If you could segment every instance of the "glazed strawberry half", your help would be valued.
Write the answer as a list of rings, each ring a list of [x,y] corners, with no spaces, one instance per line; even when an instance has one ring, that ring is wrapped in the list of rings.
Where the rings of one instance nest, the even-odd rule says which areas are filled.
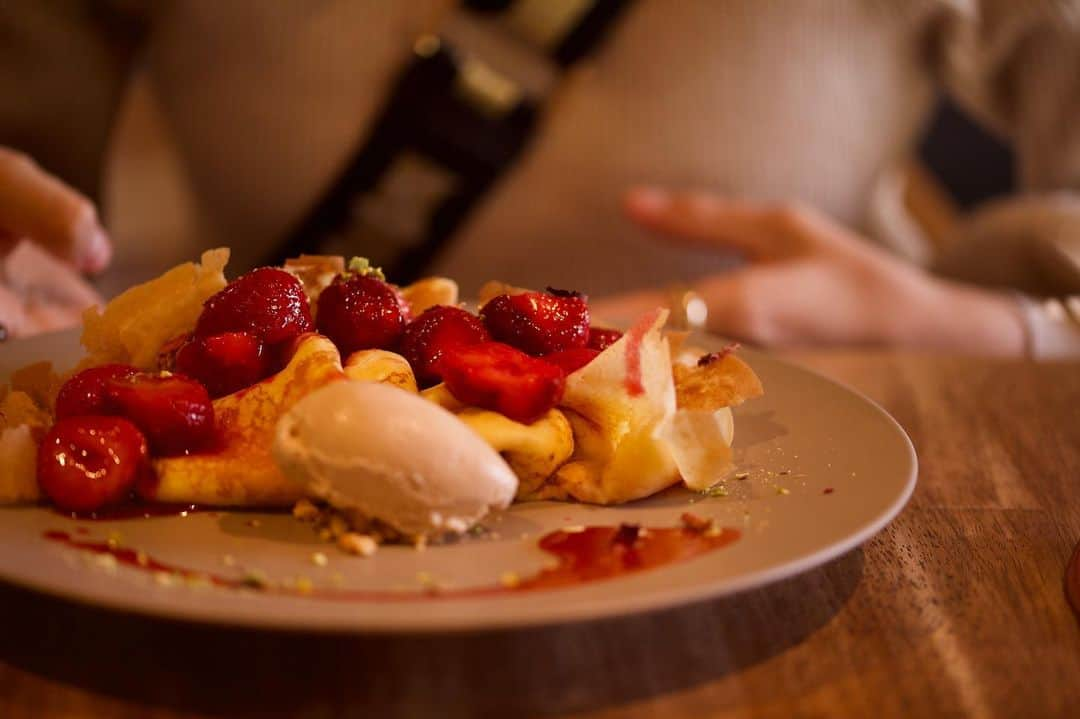
[[[534,356],[539,356],[586,345],[589,337],[590,317],[586,298],[581,293],[550,289],[546,292],[528,292],[512,295],[506,294],[497,296],[484,305],[480,314],[492,337]]]
[[[42,491],[61,509],[77,512],[91,512],[106,506],[124,501],[130,494],[139,479],[151,472],[146,438],[133,423],[121,417],[89,416],[75,416],[59,420],[46,434],[38,448],[37,461],[37,478]]]
[[[196,337],[185,344],[176,354],[175,363],[176,371],[197,380],[205,386],[210,396],[216,398],[247,388],[264,378],[270,373],[271,365],[263,344],[256,336],[246,332],[228,332],[207,337]]]
[[[180,375],[153,375],[140,373],[131,377],[113,380],[108,384],[108,394],[118,413],[133,422],[145,435],[151,450],[158,455],[175,455],[193,452],[207,447],[214,439],[214,411],[206,388],[196,380]]]
[[[589,336],[587,344],[588,347],[597,350],[602,351],[613,344],[621,338],[623,334],[620,330],[592,327],[589,332]]]
[[[76,416],[95,415],[111,415],[118,414],[115,407],[108,395],[107,386],[113,380],[129,378],[139,373],[138,369],[130,365],[116,364],[107,364],[83,370],[70,378],[63,384],[57,395],[55,406],[55,414],[58,419]]]
[[[565,373],[560,367],[528,355],[510,346],[495,341],[460,347],[443,356],[438,365],[447,388],[454,397],[464,403],[498,412],[515,421],[527,424],[534,422],[555,406],[561,399],[565,384]]]
[[[230,332],[248,332],[268,345],[278,345],[312,329],[313,325],[309,303],[300,280],[289,273],[276,268],[264,267],[254,270],[236,279],[206,301],[194,331],[195,337],[208,337]]]
[[[439,305],[428,309],[406,326],[400,344],[400,352],[409,362],[420,386],[431,386],[441,381],[442,376],[437,366],[442,357],[458,348],[490,340],[489,333],[478,316],[458,307]]]
[[[344,358],[356,351],[367,349],[396,349],[408,320],[407,306],[396,289],[384,280],[368,275],[345,274],[325,289],[319,297],[316,320],[318,331],[332,340]]]

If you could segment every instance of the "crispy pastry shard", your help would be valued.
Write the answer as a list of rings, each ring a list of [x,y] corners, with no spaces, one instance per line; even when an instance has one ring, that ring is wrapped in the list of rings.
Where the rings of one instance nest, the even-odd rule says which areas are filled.
[[[524,288],[514,286],[503,282],[492,280],[482,285],[478,293],[478,307],[481,307],[493,298],[504,294],[511,295],[516,295],[531,291]]]
[[[690,366],[675,364],[673,368],[677,398],[677,404],[680,409],[711,410],[739,405],[748,400],[764,395],[763,387],[758,377],[749,366],[732,352],[728,351],[703,356],[696,365]]]
[[[411,309],[414,318],[431,307],[438,305],[455,306],[459,300],[459,291],[457,283],[449,278],[441,277],[431,277],[422,279],[401,288],[401,293]]]
[[[103,311],[90,307],[83,316],[84,326],[81,341],[89,354],[79,366],[86,367],[110,363],[128,363],[147,370],[156,369],[159,349],[169,340],[193,329],[205,301],[227,285],[223,271],[230,255],[227,249],[220,248],[202,253],[201,264],[184,263],[153,280],[130,288],[109,302]]]
[[[318,298],[322,291],[333,282],[335,278],[345,270],[345,262],[343,256],[331,255],[305,255],[295,258],[289,258],[284,264],[283,269],[297,277],[303,286],[306,295],[314,310]]]
[[[0,505],[16,504],[37,501],[41,495],[36,479],[36,457],[38,443],[52,421],[51,417],[27,392],[4,389],[5,393],[0,404]]]
[[[730,408],[764,393],[760,380],[748,365],[729,350],[702,356],[696,364],[675,363],[673,370],[677,401],[677,410],[669,423],[663,428],[662,433],[686,485],[692,489],[702,491],[722,480],[731,468],[731,446],[734,436],[734,423]]]

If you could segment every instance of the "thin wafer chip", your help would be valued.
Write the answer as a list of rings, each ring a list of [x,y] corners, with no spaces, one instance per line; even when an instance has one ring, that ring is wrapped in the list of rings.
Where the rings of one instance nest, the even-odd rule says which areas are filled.
[[[92,307],[83,315],[84,327],[81,340],[88,354],[79,367],[87,367],[110,363],[124,363],[148,370],[156,368],[159,350],[168,341],[193,329],[206,300],[227,285],[223,270],[229,258],[229,249],[220,248],[203,252],[200,264],[185,263],[148,282],[132,287],[110,301],[102,311]]]
[[[457,306],[459,299],[459,291],[457,283],[449,278],[441,277],[427,277],[401,288],[401,293],[411,309],[414,317],[431,307],[438,305]]]
[[[751,368],[731,351],[726,351],[703,356],[697,365],[674,364],[673,371],[676,391],[677,405],[680,409],[699,410],[714,410],[725,407],[737,406],[747,400],[764,395],[764,390],[760,380]]]

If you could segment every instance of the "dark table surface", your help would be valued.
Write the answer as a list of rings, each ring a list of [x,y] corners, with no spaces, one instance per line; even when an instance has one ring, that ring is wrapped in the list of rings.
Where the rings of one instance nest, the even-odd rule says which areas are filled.
[[[1080,703],[1080,627],[1062,588],[1066,564],[1080,536],[1080,363],[1043,365],[861,351],[798,354],[795,359],[856,387],[882,404],[909,431],[920,456],[920,483],[907,510],[874,540],[827,565],[787,581],[734,597],[637,617],[531,630],[442,637],[332,637],[233,631],[113,614],[0,585],[0,717],[11,719],[62,717],[349,716],[484,716],[574,715],[595,717],[986,716],[1074,716]]]

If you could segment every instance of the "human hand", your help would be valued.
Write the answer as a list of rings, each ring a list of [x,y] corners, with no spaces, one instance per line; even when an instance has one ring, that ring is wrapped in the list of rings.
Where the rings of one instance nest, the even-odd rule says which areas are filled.
[[[112,251],[111,245],[99,222],[93,204],[80,194],[43,170],[25,155],[0,146],[0,327],[0,333],[12,336],[22,336],[74,325],[88,306],[100,303],[101,299],[80,273],[98,273],[108,265]]]
[[[672,193],[655,189],[638,189],[627,194],[625,208],[630,218],[666,239],[688,245],[739,252],[748,262],[739,269],[705,278],[692,286],[708,307],[707,329],[725,336],[767,346],[848,345],[894,345],[985,354],[1022,355],[1026,339],[1019,309],[1009,296],[941,280],[887,253],[811,208],[797,205],[770,205],[704,193]],[[592,304],[596,315],[626,316],[669,302],[666,293],[648,290],[599,300]]]

